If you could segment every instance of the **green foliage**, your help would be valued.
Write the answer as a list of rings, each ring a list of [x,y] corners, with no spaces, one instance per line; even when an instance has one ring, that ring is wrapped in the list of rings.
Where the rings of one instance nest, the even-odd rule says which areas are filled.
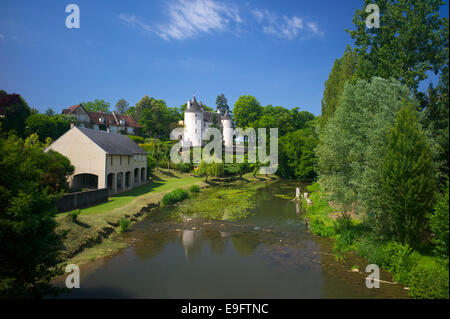
[[[0,298],[37,298],[57,291],[50,283],[54,276],[63,273],[58,264],[62,261],[59,253],[62,243],[63,234],[55,233],[56,223],[54,218],[57,212],[55,202],[57,198],[43,178],[46,173],[51,173],[52,155],[44,152],[37,139],[24,141],[12,135],[8,137],[0,136],[0,201],[0,230],[2,246],[0,244]]]
[[[382,209],[380,213],[375,216],[375,221],[381,224],[381,231],[385,231],[398,241],[416,247],[421,243],[423,231],[425,227],[427,213],[431,211],[433,207],[435,184],[434,165],[432,161],[430,146],[418,120],[416,110],[409,104],[401,108],[396,117],[395,124],[391,129],[387,139],[387,151],[382,161],[382,166],[380,167],[381,187],[382,192],[379,198]]]
[[[381,181],[379,175],[380,159],[386,154],[386,136],[395,119],[395,115],[404,101],[411,97],[408,88],[402,85],[398,81],[373,78],[370,82],[363,80],[358,80],[353,83],[347,82],[340,100],[340,104],[335,113],[321,133],[317,150],[320,183],[329,194],[331,200],[348,208],[358,202],[358,211],[374,212],[382,210],[378,201],[380,197]]]
[[[233,110],[234,115],[233,118],[235,123],[237,127],[244,129],[250,126],[250,123],[254,122],[258,119],[262,112],[262,108],[258,100],[254,97],[250,95],[241,95],[235,103]]]
[[[109,112],[110,104],[109,102],[105,102],[104,100],[96,99],[94,101],[86,102],[81,102],[82,106],[88,111],[94,112],[98,112],[103,111],[101,112],[107,113]]]
[[[76,222],[78,217],[81,213],[81,210],[79,209],[75,210],[74,210],[69,213],[69,214],[71,218],[72,222]]]
[[[449,181],[447,180],[446,186],[443,190],[438,196],[434,210],[434,211],[429,218],[429,222],[430,228],[434,235],[432,242],[435,245],[437,253],[447,256],[449,255]]]
[[[136,143],[138,144],[142,144],[145,143],[145,138],[140,136],[134,135],[127,135],[128,137]]]
[[[180,189],[176,189],[169,193],[163,196],[162,203],[165,205],[172,205],[185,199],[189,197],[189,193],[183,189],[179,188]]]
[[[446,266],[441,263],[418,264],[413,268],[409,277],[410,296],[414,298],[427,299],[449,299],[449,278],[448,259]]]
[[[327,122],[333,115],[339,104],[339,101],[344,88],[345,83],[353,77],[358,60],[356,52],[348,45],[345,50],[343,57],[340,59],[336,59],[334,63],[328,79],[325,83],[325,87],[324,96],[322,100],[322,115],[320,123],[321,129],[325,126]]]
[[[7,132],[13,132],[20,137],[25,137],[28,133],[26,129],[25,121],[29,115],[30,116],[31,112],[30,108],[24,99],[20,95],[14,94],[4,94],[1,96],[3,107],[4,117],[0,117],[0,121],[2,129]]]
[[[216,100],[216,104],[217,110],[220,110],[221,112],[221,114],[225,114],[226,111],[229,111],[229,107],[227,102],[228,102],[224,94],[221,94],[217,96]]]
[[[39,137],[40,141],[43,142],[49,137],[55,140],[61,136],[70,129],[71,122],[76,122],[76,118],[72,115],[58,115],[50,116],[38,113],[30,115],[26,120],[25,123],[27,129],[27,133],[30,134],[36,133]]]
[[[209,176],[220,177],[224,175],[224,164],[221,162],[217,163],[214,161],[210,163],[204,162],[206,161],[201,161],[201,162],[198,166],[197,170],[197,174],[205,177],[206,182]]]
[[[279,167],[277,171],[278,175],[285,178],[293,178],[301,180],[316,178],[316,173],[317,159],[315,151],[318,141],[318,137],[314,127],[309,127],[286,134],[286,135],[279,138],[279,152],[278,159]]]
[[[118,114],[126,114],[127,111],[129,107],[129,104],[125,99],[121,98],[123,99],[119,99],[115,106],[115,108]]]
[[[194,184],[195,185],[191,185],[189,189],[190,192],[193,193],[198,193],[200,192],[200,188],[199,186]]]
[[[120,232],[124,232],[127,231],[128,228],[130,224],[130,220],[129,220],[125,218],[124,218],[120,220],[120,225],[119,223],[120,228]]]
[[[416,93],[420,81],[426,79],[428,71],[438,72],[449,52],[445,50],[445,45],[448,41],[445,35],[444,27],[448,20],[440,17],[438,12],[443,2],[432,0],[380,0],[375,3],[379,6],[381,17],[380,28],[366,28],[366,22],[367,14],[364,9],[374,1],[365,0],[362,9],[356,11],[353,19],[356,29],[348,32],[355,41],[357,54],[361,57],[361,61],[358,65],[356,73],[358,78],[369,79],[375,76],[386,78],[394,78],[400,80]]]

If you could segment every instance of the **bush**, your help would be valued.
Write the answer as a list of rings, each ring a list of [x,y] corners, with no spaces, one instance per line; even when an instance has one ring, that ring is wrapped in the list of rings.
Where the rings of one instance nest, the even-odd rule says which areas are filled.
[[[189,189],[190,192],[193,193],[199,193],[200,191],[200,187],[197,185],[191,185]]]
[[[175,189],[175,190],[165,195],[164,196],[162,200],[163,204],[166,205],[171,205],[183,200],[189,197],[189,193],[183,189]]]
[[[432,263],[427,265],[423,264],[419,264],[412,269],[409,282],[410,296],[414,298],[427,299],[449,299],[449,273],[448,266],[436,263]]]
[[[125,218],[124,218],[120,220],[120,232],[124,232],[127,231],[128,228],[130,224],[130,220],[129,220]]]
[[[81,210],[79,209],[72,211],[69,213],[71,217],[72,221],[72,222],[76,222],[77,220],[78,215],[82,214],[81,213]]]
[[[413,267],[416,262],[414,257],[412,254],[412,249],[406,243],[405,245],[397,242],[389,242],[385,245],[384,245],[380,252],[381,263],[380,266],[393,274],[394,280],[401,282],[406,285],[409,285],[409,280],[411,271]]]

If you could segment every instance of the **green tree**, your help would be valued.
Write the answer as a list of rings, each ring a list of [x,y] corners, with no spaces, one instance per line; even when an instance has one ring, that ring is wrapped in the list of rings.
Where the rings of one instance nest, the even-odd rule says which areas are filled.
[[[411,104],[402,107],[396,116],[395,124],[390,130],[387,140],[387,152],[383,159],[380,173],[382,184],[382,195],[380,199],[383,210],[378,219],[395,239],[412,247],[418,247],[421,241],[426,222],[426,216],[433,208],[435,185],[434,165],[432,160],[429,142],[423,131],[418,119],[417,112]]]
[[[397,81],[373,77],[370,82],[365,80],[356,80],[355,83],[347,82],[340,100],[340,105],[326,126],[320,133],[319,143],[317,148],[319,175],[319,181],[330,194],[331,200],[348,208],[357,203],[357,210],[373,214],[380,209],[378,199],[380,195],[381,182],[379,176],[380,159],[384,156],[386,149],[385,139],[389,129],[394,123],[395,115],[404,101],[410,99],[410,92],[408,88]]]
[[[119,99],[115,106],[117,113],[122,114],[126,114],[127,111],[129,107],[129,103],[124,99],[122,98],[123,99]]]
[[[236,102],[233,109],[234,116],[233,117],[237,127],[244,129],[251,126],[251,122],[252,123],[257,120],[263,111],[261,106],[258,100],[254,97],[250,95],[241,95]]]
[[[42,114],[31,114],[26,120],[25,124],[26,124],[27,133],[32,134],[34,133],[38,135],[41,142],[43,142],[49,137],[54,140],[58,138],[70,129],[70,123],[72,122],[76,123],[76,118],[72,115],[63,115],[65,114],[50,116],[52,117]]]
[[[225,98],[224,94],[221,94],[217,96],[216,100],[216,104],[217,110],[220,110],[221,114],[225,114],[226,111],[230,112],[226,97]]]
[[[45,114],[45,115],[50,116],[51,116],[55,115],[55,111],[53,109],[49,107],[46,111]]]
[[[88,102],[83,102],[81,103],[86,110],[89,111],[94,112],[98,112],[103,111],[101,112],[107,113],[109,112],[110,104],[109,102],[105,102],[104,100],[95,99],[94,101]]]
[[[356,52],[348,45],[345,50],[343,57],[340,59],[336,59],[334,63],[328,79],[325,83],[325,87],[324,96],[322,100],[322,112],[321,128],[326,125],[329,118],[331,118],[339,104],[339,100],[344,88],[345,83],[353,77],[358,60]]]
[[[380,0],[376,2],[380,11],[380,27],[368,29],[366,25],[367,14],[364,9],[374,1],[365,0],[363,8],[356,11],[353,20],[356,30],[346,30],[355,41],[356,50],[361,59],[356,71],[357,78],[369,79],[374,76],[382,77],[387,79],[392,77],[407,85],[413,92],[417,93],[418,86],[421,81],[427,78],[427,71],[439,72],[448,54],[444,48],[444,44],[447,40],[444,28],[449,19],[439,17],[438,10],[445,2],[438,0]]]
[[[447,178],[446,186],[440,194],[438,194],[436,204],[433,212],[430,216],[429,221],[431,231],[434,233],[434,237],[431,242],[436,246],[436,251],[440,254],[448,256],[449,254],[449,182]]]
[[[0,96],[0,107],[2,110],[4,117],[0,117],[0,122],[2,125],[2,129],[6,131],[14,131],[18,136],[22,137],[27,136],[28,132],[26,130],[25,120],[30,116],[31,112],[30,108],[24,99],[20,95],[16,94],[5,94]]]
[[[50,173],[54,166],[49,166],[53,161],[52,157],[56,155],[44,152],[36,137],[31,136],[26,142],[13,135],[0,137],[0,200],[0,232],[1,236],[0,255],[0,298],[36,298],[59,291],[51,285],[51,280],[57,275],[62,274],[60,252],[63,234],[55,232],[57,224],[54,217],[57,213],[54,194],[46,181],[45,173]]]

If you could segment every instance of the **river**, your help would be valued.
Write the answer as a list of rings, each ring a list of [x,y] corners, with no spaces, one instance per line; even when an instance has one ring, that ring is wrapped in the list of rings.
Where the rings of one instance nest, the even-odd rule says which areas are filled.
[[[279,181],[258,189],[255,195],[255,207],[250,217],[235,222],[210,220],[194,218],[174,221],[163,217],[180,207],[163,207],[133,226],[129,231],[121,235],[121,239],[130,243],[129,247],[110,257],[100,258],[81,267],[81,287],[70,292],[65,298],[267,298],[408,298],[408,293],[400,285],[381,283],[379,288],[367,289],[365,283],[365,260],[350,252],[343,261],[338,261],[333,252],[332,240],[314,236],[306,230],[301,205],[290,200],[295,194],[296,183]],[[392,282],[391,275],[382,271],[380,280]],[[350,269],[357,264],[362,271],[354,272]],[[197,200],[203,200],[200,194]]]

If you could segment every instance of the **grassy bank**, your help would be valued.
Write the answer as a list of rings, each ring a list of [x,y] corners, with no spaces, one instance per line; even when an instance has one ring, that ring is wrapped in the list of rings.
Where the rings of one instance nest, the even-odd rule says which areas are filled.
[[[326,194],[321,191],[317,182],[308,188],[312,205],[308,206],[304,199],[303,205],[306,209],[306,215],[309,221],[311,232],[317,235],[335,239],[335,252],[338,258],[344,258],[346,252],[351,250],[366,258],[369,263],[373,263],[390,272],[395,280],[408,288],[410,296],[414,298],[449,298],[449,278],[448,259],[428,253],[416,251],[406,245],[393,241],[381,241],[366,223],[353,213],[344,215],[328,201]]]

